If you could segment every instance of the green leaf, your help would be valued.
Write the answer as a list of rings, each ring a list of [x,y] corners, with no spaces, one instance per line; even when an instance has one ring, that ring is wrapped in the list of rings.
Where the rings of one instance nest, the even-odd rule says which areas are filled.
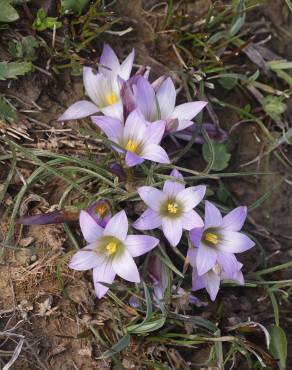
[[[14,58],[21,59],[27,61],[32,61],[36,59],[37,57],[37,51],[36,49],[40,46],[40,42],[36,37],[32,36],[25,36],[27,37],[23,37],[20,41],[14,40],[9,41],[9,45],[8,49],[10,53]]]
[[[291,0],[285,0],[288,7],[291,13],[292,13],[292,4]]]
[[[216,171],[221,171],[227,167],[231,156],[227,151],[227,150],[224,144],[215,142],[216,141],[210,140],[213,150],[214,158],[211,169],[215,170]],[[206,162],[209,162],[212,158],[212,154],[208,144],[204,142],[203,147],[203,156]]]
[[[237,78],[229,77],[222,77],[218,79],[219,84],[225,89],[228,90],[232,90],[237,84],[238,80]]]
[[[279,368],[282,370],[286,369],[287,348],[287,340],[286,335],[282,328],[279,326],[274,325],[271,329],[270,334],[271,336],[270,351],[273,356],[279,360]]]
[[[269,67],[274,71],[280,69],[292,69],[292,64],[291,60],[290,62],[284,59],[282,60],[275,60],[268,62]]]
[[[1,8],[0,17],[0,22],[12,22],[16,21],[19,17],[19,16],[16,10],[9,4],[11,4],[11,0],[0,0],[0,10]]]
[[[42,31],[46,29],[51,29],[58,28],[61,26],[61,22],[59,22],[58,23],[57,18],[49,17],[47,17],[45,12],[44,9],[40,8],[37,13],[37,14],[36,18],[32,25],[32,28],[38,31]]]
[[[11,108],[11,107],[1,96],[0,99],[0,117],[1,119],[6,121],[13,122],[17,120],[17,116],[15,110]]]
[[[115,344],[111,347],[111,349],[107,351],[103,354],[103,358],[108,358],[113,356],[120,352],[128,346],[130,342],[130,335],[127,333]]]
[[[62,0],[61,3],[61,12],[62,14],[73,13],[76,15],[81,15],[82,12],[86,6],[89,2],[89,0]]]
[[[246,15],[245,10],[245,0],[239,0],[236,7],[236,12],[237,10],[238,15],[234,17],[232,22],[231,27],[229,31],[229,35],[232,37],[236,35],[240,30],[244,24],[245,22]]]
[[[282,102],[282,97],[272,96],[273,95],[268,95],[262,99],[262,105],[265,112],[272,118],[276,120],[280,118],[278,117],[285,112],[287,108],[286,104]]]
[[[0,80],[10,79],[8,78],[16,79],[17,77],[18,76],[23,75],[31,71],[32,67],[32,63],[30,62],[10,62],[12,63],[6,62],[0,62]]]
[[[146,322],[141,325],[140,324],[134,325],[127,327],[127,329],[129,332],[137,334],[148,333],[155,331],[161,328],[164,324],[166,320],[166,317],[162,316],[161,317],[155,320],[150,321]]]

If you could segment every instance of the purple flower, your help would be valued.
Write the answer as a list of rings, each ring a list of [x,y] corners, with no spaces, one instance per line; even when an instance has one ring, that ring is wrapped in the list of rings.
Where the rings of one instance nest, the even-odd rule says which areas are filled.
[[[153,284],[154,291],[154,295],[157,300],[162,300],[164,296],[164,293],[167,287],[168,281],[167,271],[166,268],[165,264],[162,263],[161,259],[156,256],[152,255],[151,255],[148,260],[147,268],[149,277]]]
[[[86,210],[91,217],[95,220],[97,224],[104,228],[111,218],[112,216],[111,208],[109,202],[105,199],[101,199],[96,202],[95,202],[90,206],[86,209]]]
[[[220,211],[211,203],[207,201],[205,203],[205,224],[203,228],[195,228],[190,231],[190,238],[193,245],[199,248],[196,257],[196,264],[198,272],[200,276],[206,273],[210,270],[214,268],[217,264],[231,276],[233,272],[238,270],[237,263],[234,253],[238,253],[243,252],[253,247],[255,243],[247,236],[239,231],[240,231],[245,221],[247,213],[247,208],[243,206],[234,209],[222,218]]]
[[[202,185],[186,188],[183,183],[183,176],[175,169],[169,174],[175,178],[172,180],[167,180],[164,185],[163,191],[157,189],[153,187],[147,186],[140,187],[138,190],[139,195],[149,208],[141,215],[139,219],[135,221],[133,225],[136,229],[143,230],[148,230],[161,227],[166,238],[173,247],[177,246],[181,238],[183,229],[190,230],[196,227],[200,228],[204,226],[201,217],[192,209],[201,202],[205,194],[206,186]]]
[[[128,231],[128,220],[125,212],[121,211],[111,218],[104,229],[96,223],[92,217],[86,211],[81,211],[80,218],[80,226],[84,237],[88,244],[87,246],[76,253],[72,258],[69,264],[70,268],[80,271],[93,269],[93,279],[97,297],[100,298],[104,296],[108,289],[102,282],[110,284],[114,281],[116,274],[126,280],[133,282],[140,282],[140,276],[136,265],[133,258],[144,254],[152,249],[159,243],[158,239],[151,236],[139,235],[127,235]]]
[[[133,63],[134,55],[134,50],[129,54],[121,65],[116,55],[109,45],[105,44],[103,50],[100,60],[98,71],[98,73],[94,73],[91,67],[83,67],[83,80],[86,94],[91,100],[92,102],[85,100],[78,101],[72,105],[60,116],[58,120],[61,121],[84,118],[100,111],[100,112],[111,117],[122,118],[123,112],[123,108],[120,96],[120,85],[118,76],[124,80],[128,79],[130,75]]]
[[[226,141],[228,137],[228,135],[224,130],[217,126],[211,123],[203,123],[202,125],[203,129],[205,129],[209,137],[214,140],[220,143],[222,143]],[[177,133],[175,133],[175,136],[180,139],[188,141],[192,139],[193,134],[197,131],[198,133],[198,127],[195,123],[194,125],[187,128]],[[205,141],[202,135],[198,135],[195,139],[195,143],[202,144],[205,142]]]
[[[17,221],[18,224],[29,225],[36,225],[55,224],[67,222],[73,222],[78,221],[80,210],[76,207],[65,207],[67,208],[33,216],[24,216],[20,217]],[[105,199],[100,199],[85,209],[94,219],[100,226],[104,227],[111,217],[111,208],[109,202]]]
[[[190,102],[175,106],[176,96],[176,92],[175,87],[171,78],[168,78],[160,84],[156,91],[154,89],[148,81],[144,78],[140,77],[137,82],[133,87],[134,94],[136,105],[141,111],[148,122],[155,122],[158,120],[163,120],[167,122],[166,129],[167,132],[175,132],[180,131],[194,124],[192,120],[206,105],[208,103],[203,101]]]
[[[165,129],[165,122],[161,121],[156,122],[155,124],[147,125],[143,116],[138,110],[134,110],[128,117],[124,125],[120,120],[103,116],[96,116],[92,117],[92,121],[105,133],[110,140],[118,144],[122,149],[115,146],[112,147],[119,152],[125,153],[125,162],[128,167],[132,167],[141,163],[146,159],[156,162],[168,164],[170,161],[166,152],[159,144],[163,136]]]
[[[201,275],[198,274],[198,267],[197,262],[198,248],[191,248],[188,252],[188,258],[193,269],[192,276],[192,290],[195,291],[205,288],[207,291],[212,301],[214,301],[218,293],[221,280],[230,280],[236,282],[240,285],[244,285],[244,279],[241,270],[242,264],[237,261],[234,255],[232,255],[234,260],[234,265],[232,270],[229,269],[225,270],[226,265],[221,266],[217,263],[208,271]]]

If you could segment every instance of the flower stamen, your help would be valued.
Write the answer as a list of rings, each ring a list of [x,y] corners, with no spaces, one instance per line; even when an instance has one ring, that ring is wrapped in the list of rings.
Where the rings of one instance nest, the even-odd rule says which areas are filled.
[[[118,99],[117,96],[118,95],[114,92],[112,92],[107,94],[106,93],[105,99],[108,104],[108,105],[112,105],[116,103]]]
[[[107,244],[105,248],[107,251],[107,255],[109,256],[115,253],[116,253],[118,246],[116,242],[111,242]]]
[[[176,214],[178,212],[178,208],[177,204],[173,203],[168,203],[167,208],[168,213],[172,214]]]
[[[206,233],[205,233],[204,237],[205,241],[206,241],[214,245],[217,245],[218,243],[218,235],[208,232]]]
[[[106,205],[107,204],[98,204],[95,209],[95,210],[98,214],[100,217],[104,217],[107,213],[108,209]]]
[[[130,152],[135,153],[137,149],[138,145],[138,142],[134,140],[130,140],[132,139],[128,140],[127,145],[126,143],[125,149]]]

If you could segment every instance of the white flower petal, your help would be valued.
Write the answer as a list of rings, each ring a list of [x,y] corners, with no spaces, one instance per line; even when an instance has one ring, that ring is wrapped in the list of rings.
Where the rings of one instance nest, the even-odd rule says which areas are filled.
[[[112,266],[115,273],[124,279],[131,282],[136,282],[136,283],[140,282],[140,277],[139,272],[131,254],[125,249],[123,253],[114,258],[112,262]]]
[[[125,242],[128,230],[128,220],[126,214],[124,210],[122,210],[111,218],[107,224],[104,230],[104,235],[107,236],[112,236],[118,239],[123,242]]]
[[[94,104],[88,101],[83,100],[85,101],[79,101],[70,106],[58,119],[58,121],[62,121],[78,119],[84,118],[93,114],[94,114],[99,111],[98,107]]]
[[[87,242],[90,243],[96,242],[102,235],[104,229],[100,226],[97,223],[93,218],[93,217],[89,215],[86,211],[81,210],[79,220],[81,230],[84,237]]]

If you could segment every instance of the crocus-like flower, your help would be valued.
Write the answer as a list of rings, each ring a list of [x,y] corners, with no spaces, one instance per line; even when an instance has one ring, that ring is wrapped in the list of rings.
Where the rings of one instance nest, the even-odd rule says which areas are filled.
[[[168,164],[170,161],[166,152],[159,144],[163,136],[165,129],[165,122],[161,121],[154,123],[156,124],[147,125],[143,116],[138,110],[134,110],[128,117],[124,125],[120,120],[104,116],[93,116],[92,120],[107,136],[110,140],[118,144],[120,147],[113,146],[114,149],[121,153],[125,153],[125,162],[128,167],[131,167],[141,163],[146,159],[160,163]]]
[[[133,63],[134,55],[134,50],[129,54],[121,65],[116,55],[109,45],[105,44],[103,50],[100,60],[98,71],[98,73],[93,72],[92,68],[88,67],[83,67],[83,80],[86,94],[91,100],[91,102],[86,100],[78,101],[72,105],[60,116],[58,120],[61,121],[84,118],[100,111],[100,112],[111,117],[122,118],[123,108],[120,96],[120,86],[119,77],[124,80],[128,79],[130,75]]]
[[[239,231],[240,231],[245,221],[247,213],[246,207],[242,206],[234,209],[222,218],[220,211],[211,203],[207,201],[205,203],[205,224],[203,228],[194,228],[190,233],[190,238],[194,246],[199,248],[196,257],[196,264],[198,272],[200,276],[206,273],[210,270],[214,268],[217,264],[231,276],[233,271],[237,271],[238,267],[236,259],[233,253],[238,253],[243,252],[253,247],[255,243],[247,236]]]
[[[108,223],[112,216],[111,207],[109,202],[105,199],[101,199],[96,202],[95,202],[85,210],[88,212],[88,213],[97,223],[99,225],[102,227],[105,227],[107,223]]]
[[[198,248],[191,248],[188,252],[188,259],[190,263],[193,268],[192,275],[192,290],[195,291],[205,288],[207,291],[212,301],[214,301],[218,293],[221,280],[230,280],[236,282],[240,285],[244,285],[244,280],[242,272],[241,273],[242,264],[237,261],[233,254],[233,266],[232,270],[228,265],[224,265],[225,268],[227,266],[227,270],[224,270],[217,262],[213,268],[212,268],[207,272],[201,275],[198,274],[197,260]]]
[[[167,133],[180,131],[194,124],[192,120],[206,105],[208,103],[203,101],[190,102],[175,106],[176,96],[176,92],[175,87],[171,78],[167,78],[164,82],[162,82],[156,91],[146,79],[141,76],[137,81],[136,85],[133,85],[133,88],[136,105],[142,112],[147,121],[154,122],[158,120],[162,120],[166,121],[166,129]]]
[[[200,228],[204,226],[201,217],[192,209],[201,202],[205,194],[206,186],[202,185],[186,188],[183,182],[183,177],[175,168],[170,175],[173,176],[173,180],[167,180],[164,185],[163,191],[157,189],[153,187],[147,186],[140,187],[138,190],[139,195],[149,208],[141,215],[139,219],[135,221],[133,225],[136,229],[143,230],[148,230],[161,227],[166,238],[173,247],[177,246],[181,238],[183,229],[188,230],[195,228]]]
[[[228,135],[224,130],[217,126],[211,123],[203,123],[201,128],[205,129],[209,137],[213,140],[217,142],[222,143],[226,141],[228,137]],[[202,135],[198,133],[198,128],[199,128],[197,124],[195,124],[179,132],[175,133],[175,136],[180,139],[188,141],[191,140],[194,134],[197,134],[195,138],[195,143],[199,144],[203,144],[205,141]]]
[[[126,280],[133,282],[140,282],[140,278],[138,270],[133,258],[144,254],[152,249],[159,243],[158,239],[151,236],[141,235],[127,235],[128,231],[128,220],[125,212],[121,211],[111,218],[104,229],[96,223],[92,217],[86,211],[81,211],[80,218],[80,226],[84,237],[88,244],[87,246],[76,253],[72,258],[69,264],[70,268],[80,271],[93,269],[93,279],[96,293],[99,298],[105,295],[108,289],[102,282],[110,284],[114,281],[116,274]]]
[[[66,208],[50,212],[33,216],[24,216],[20,217],[17,221],[18,224],[29,225],[34,225],[57,224],[67,222],[75,222],[79,219],[80,209],[72,206],[73,207],[66,207]],[[104,227],[111,217],[111,208],[109,202],[105,199],[100,199],[95,202],[85,209],[93,218],[100,226]]]
[[[147,269],[149,277],[153,284],[154,291],[154,295],[157,300],[162,300],[168,283],[168,277],[166,267],[164,263],[162,263],[161,259],[154,255],[151,255],[149,259],[148,260]]]

